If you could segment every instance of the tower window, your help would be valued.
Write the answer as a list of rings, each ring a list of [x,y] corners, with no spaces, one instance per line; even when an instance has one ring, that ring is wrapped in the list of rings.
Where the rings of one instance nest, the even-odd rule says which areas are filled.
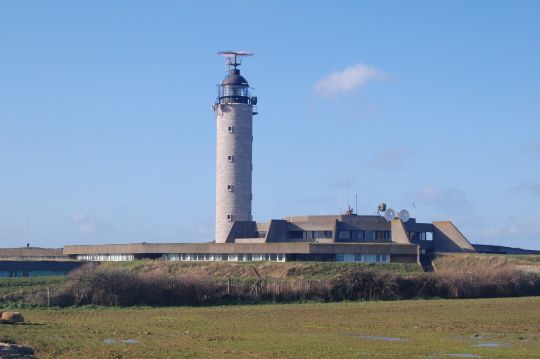
[[[227,190],[230,192],[232,192],[233,188],[233,186],[231,185],[227,185]]]
[[[229,133],[233,133],[233,126],[228,126],[228,131]]]
[[[227,220],[229,221],[233,221],[233,215],[232,214],[228,214],[227,216]]]
[[[233,162],[233,156],[231,155],[228,156],[228,161],[231,162]]]

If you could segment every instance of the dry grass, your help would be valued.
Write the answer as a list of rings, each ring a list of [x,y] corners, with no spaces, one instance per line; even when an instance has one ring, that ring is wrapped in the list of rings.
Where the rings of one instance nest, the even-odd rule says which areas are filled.
[[[483,271],[517,270],[530,271],[540,273],[540,255],[503,255],[463,253],[456,254],[450,253],[445,254],[438,254],[433,261],[434,268],[439,272],[465,273]]]
[[[146,260],[118,263],[106,263],[107,266],[114,268],[125,268],[135,272],[144,273],[154,272],[176,274],[185,276],[223,278],[257,278],[258,276],[272,278],[331,278],[340,275],[343,271],[351,268],[360,269],[383,270],[398,273],[409,273],[422,272],[422,268],[417,263],[407,264],[398,263],[382,264],[348,263],[324,262],[285,262],[281,263],[269,262],[170,262]]]

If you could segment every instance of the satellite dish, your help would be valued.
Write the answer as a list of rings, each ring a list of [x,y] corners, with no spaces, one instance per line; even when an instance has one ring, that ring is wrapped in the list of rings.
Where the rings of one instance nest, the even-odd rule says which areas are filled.
[[[399,213],[398,215],[400,219],[402,222],[406,222],[410,219],[410,215],[408,211],[404,209],[402,209]]]
[[[394,219],[396,215],[395,211],[393,209],[389,208],[384,212],[384,216],[387,221],[390,221]]]
[[[380,203],[378,206],[378,211],[382,212],[386,211],[386,203]]]

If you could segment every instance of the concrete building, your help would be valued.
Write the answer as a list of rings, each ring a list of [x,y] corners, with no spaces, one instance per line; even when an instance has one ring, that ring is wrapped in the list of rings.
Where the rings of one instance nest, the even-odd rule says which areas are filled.
[[[332,261],[378,263],[403,262],[419,262],[419,253],[448,252],[476,252],[474,248],[460,231],[449,221],[426,223],[417,223],[415,218],[396,217],[393,211],[385,217],[378,215],[357,215],[351,210],[345,214],[317,216],[298,216],[272,220],[266,223],[256,223],[252,218],[252,169],[253,117],[256,113],[257,98],[250,96],[248,83],[238,70],[242,57],[253,55],[246,52],[221,52],[228,59],[228,74],[218,87],[218,94],[214,109],[216,124],[216,182],[215,239],[214,243],[177,243],[165,244],[151,243],[66,246],[62,249],[35,249],[29,248],[0,250],[0,259],[12,256],[29,259],[37,257],[50,260],[101,261],[126,261],[143,258],[179,261]]]

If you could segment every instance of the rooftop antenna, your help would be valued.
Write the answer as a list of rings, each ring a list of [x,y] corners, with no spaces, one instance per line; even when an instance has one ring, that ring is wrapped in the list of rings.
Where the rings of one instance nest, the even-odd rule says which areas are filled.
[[[222,56],[226,59],[228,68],[230,70],[232,69],[237,70],[237,67],[241,65],[242,63],[242,58],[245,57],[249,57],[254,55],[254,53],[247,51],[240,50],[238,51],[221,51],[217,53],[218,55]]]

